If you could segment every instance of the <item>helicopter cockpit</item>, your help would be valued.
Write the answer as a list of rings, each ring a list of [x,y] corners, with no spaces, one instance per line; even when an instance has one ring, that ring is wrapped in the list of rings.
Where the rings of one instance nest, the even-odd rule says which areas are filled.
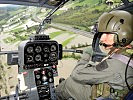
[[[97,34],[97,25],[94,25],[93,29],[92,29],[93,31],[91,31],[91,28],[89,28],[87,27],[87,30],[89,30],[90,31],[80,30],[80,27],[77,27],[77,26],[67,26],[67,25],[59,24],[59,23],[51,23],[55,16],[59,15],[59,18],[57,18],[57,20],[60,20],[60,15],[65,13],[61,13],[61,11],[57,13],[56,12],[66,4],[69,6],[71,5],[71,3],[69,4],[69,2],[75,2],[75,1],[70,1],[70,0],[0,0],[0,4],[13,4],[13,5],[20,5],[23,6],[24,5],[29,7],[29,10],[28,11],[26,11],[25,7],[22,7],[23,10],[23,12],[20,11],[20,13],[13,12],[13,13],[16,13],[15,16],[19,16],[19,18],[18,17],[10,16],[10,21],[6,23],[8,26],[2,26],[3,23],[1,21],[0,23],[2,27],[1,27],[1,32],[3,34],[4,33],[6,34],[6,32],[5,31],[7,31],[12,34],[11,37],[19,37],[19,41],[17,41],[17,38],[12,39],[9,37],[9,35],[1,35],[1,36],[5,36],[7,39],[4,38],[1,38],[2,42],[1,43],[7,42],[6,43],[12,42],[14,44],[16,43],[15,47],[17,45],[18,46],[18,50],[8,51],[8,50],[3,50],[1,45],[0,56],[7,55],[7,65],[13,66],[13,65],[17,65],[17,70],[18,70],[18,84],[14,88],[15,88],[15,90],[14,93],[6,93],[9,94],[6,96],[5,95],[3,96],[2,94],[0,98],[0,100],[58,100],[56,98],[55,88],[57,87],[55,86],[55,77],[57,77],[59,72],[58,72],[58,65],[61,65],[61,64],[59,64],[59,60],[61,60],[66,57],[71,58],[70,55],[67,55],[68,52],[72,52],[72,57],[75,57],[76,59],[79,59],[80,57],[79,54],[82,54],[83,53],[83,49],[78,49],[78,47],[87,47],[87,46],[92,46],[94,51],[93,59],[94,62],[101,61],[107,55],[103,54],[99,46],[100,37],[99,34]],[[74,33],[76,33],[84,36],[88,38],[91,38],[92,41],[93,41],[91,45],[87,43],[83,45],[81,45],[80,43],[78,43],[78,47],[74,45],[71,48],[66,46],[67,43],[73,39],[74,39],[74,36],[76,36]],[[67,40],[61,43],[61,42],[56,41],[58,40],[56,36],[58,36],[60,34],[61,34],[60,31],[59,32],[53,32],[53,35],[45,34],[45,32],[44,31],[49,27],[48,24],[53,27],[55,27],[60,30],[61,28],[62,32],[66,32],[64,30],[69,30],[70,34],[64,35],[64,37],[61,39],[61,41],[66,37],[71,34],[71,37]],[[121,2],[118,3],[119,5],[113,6],[113,10],[125,10],[130,12],[133,13],[133,2],[131,0],[120,0]],[[22,23],[20,22],[20,19],[28,19],[28,18],[31,18],[32,20],[29,24],[33,24],[32,22],[34,21],[35,22],[34,25],[30,27],[28,25],[27,23],[26,24],[23,24],[25,26],[25,30],[22,29],[21,27],[18,27],[22,25]],[[42,10],[43,13],[40,14],[42,16],[43,14],[45,14],[45,17],[43,16],[42,20],[38,19],[38,17],[35,16],[40,13],[39,11]],[[108,0],[109,2],[106,2],[106,5],[108,5],[110,7],[107,9],[107,11],[111,11],[112,10],[112,2],[110,3],[110,1]],[[38,12],[33,11],[35,10],[35,8],[32,8],[32,11],[30,12],[30,10],[31,8],[29,6],[36,6],[37,8]],[[101,13],[100,10],[98,10],[98,8],[96,10],[92,11],[93,14],[99,13],[100,12]],[[9,24],[11,22],[11,23],[16,23],[15,19],[19,19],[18,22],[20,22],[19,24],[14,24],[13,26],[12,24]],[[23,14],[21,14],[21,13],[25,13],[25,15],[28,15],[28,17],[27,16],[22,17]],[[75,9],[80,9],[81,6],[79,5]],[[9,28],[9,26],[15,27],[13,31],[11,27]],[[99,5],[103,0],[99,0]],[[70,8],[70,10],[69,10],[70,11],[70,10],[73,10],[74,8]],[[53,40],[53,37],[56,37],[55,40]],[[45,9],[38,9],[38,8],[45,8]],[[19,32],[22,32],[23,34],[19,34]],[[31,27],[34,29],[34,33],[33,30],[31,29]],[[64,56],[63,53],[66,53],[66,55]],[[77,53],[78,55],[76,56],[75,53]],[[29,34],[28,32],[31,32],[31,34]],[[25,37],[20,37],[24,35]],[[4,58],[1,57],[0,60]],[[8,67],[7,69],[10,69],[10,67]],[[115,1],[117,3],[117,0]],[[87,4],[86,4],[86,7],[87,7]],[[28,13],[31,13],[31,14],[28,14]],[[22,22],[25,23],[25,21]],[[1,64],[1,61],[0,61],[0,64]],[[7,19],[4,20],[6,21]],[[78,39],[80,38],[83,39],[80,37]],[[4,61],[5,64],[6,62]],[[96,5],[94,5],[95,7]],[[33,14],[34,12],[35,14]],[[56,13],[56,15],[54,15]],[[3,17],[3,19],[5,18]],[[63,20],[63,18],[61,20]],[[66,63],[66,65],[68,64]],[[11,69],[10,71],[12,71]],[[64,19],[65,22],[65,19]],[[3,30],[6,29],[6,30]],[[67,70],[66,73],[67,73]],[[8,72],[11,73],[11,72]],[[9,77],[12,78],[12,77]],[[1,94],[1,91],[0,91]],[[17,7],[16,8],[17,9]]]

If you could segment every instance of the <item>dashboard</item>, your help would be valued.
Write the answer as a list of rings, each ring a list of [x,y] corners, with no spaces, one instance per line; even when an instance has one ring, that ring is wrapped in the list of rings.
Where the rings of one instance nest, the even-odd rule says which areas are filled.
[[[48,66],[58,65],[58,59],[61,59],[62,54],[60,53],[62,53],[61,49],[62,51],[62,46],[55,41],[40,41],[30,42],[31,41],[27,42],[24,48],[24,68],[27,69],[38,68]]]

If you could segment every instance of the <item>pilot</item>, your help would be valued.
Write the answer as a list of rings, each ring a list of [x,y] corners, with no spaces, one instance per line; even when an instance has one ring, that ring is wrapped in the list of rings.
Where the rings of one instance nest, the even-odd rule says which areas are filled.
[[[103,58],[101,62],[93,62],[91,61],[93,54],[93,50],[90,48],[86,49],[83,54],[81,58],[78,62],[76,66],[69,77],[66,80],[62,81],[56,89],[57,96],[58,100],[100,100],[104,99],[119,100],[123,100],[123,99],[128,92],[129,91],[126,84],[125,79],[125,71],[126,67],[131,55],[133,48],[131,44],[133,40],[133,15],[126,11],[118,10],[114,11],[112,11],[108,13],[103,13],[105,14],[101,15],[98,21],[98,34],[97,32],[98,36],[97,38],[101,37],[99,43],[100,41],[99,45],[100,43],[104,49],[105,53],[106,52],[108,51],[108,55],[104,58]],[[128,65],[129,65],[128,70],[128,75],[126,76],[130,77],[133,76],[133,60],[131,59]],[[129,79],[128,81],[128,85],[133,85],[133,79]]]

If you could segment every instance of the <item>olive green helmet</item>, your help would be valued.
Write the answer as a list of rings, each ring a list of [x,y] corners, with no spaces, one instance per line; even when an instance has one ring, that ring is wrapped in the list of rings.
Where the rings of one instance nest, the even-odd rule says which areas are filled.
[[[133,40],[133,15],[126,11],[118,10],[114,11],[108,13],[104,13],[103,15],[101,15],[98,21],[98,32],[107,33],[112,33],[116,34],[114,38],[114,41],[117,46],[119,46],[123,47],[129,45]]]

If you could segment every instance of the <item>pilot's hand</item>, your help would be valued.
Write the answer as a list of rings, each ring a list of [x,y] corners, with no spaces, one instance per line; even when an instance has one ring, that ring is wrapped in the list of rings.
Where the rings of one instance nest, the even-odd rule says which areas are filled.
[[[83,60],[89,62],[93,54],[93,52],[92,47],[90,47],[86,49],[83,51],[82,57],[81,55],[81,60]]]

